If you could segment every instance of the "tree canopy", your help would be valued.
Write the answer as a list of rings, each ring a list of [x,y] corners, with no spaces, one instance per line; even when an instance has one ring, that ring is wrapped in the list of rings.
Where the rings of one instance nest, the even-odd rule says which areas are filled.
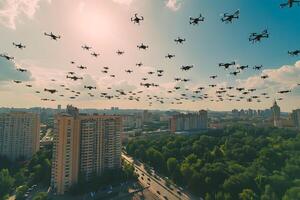
[[[186,188],[196,195],[202,196],[206,199],[281,199],[299,195],[300,171],[300,136],[299,132],[287,129],[269,128],[262,128],[239,125],[235,125],[219,130],[209,130],[205,133],[189,135],[166,135],[159,137],[152,137],[134,140],[130,141],[126,146],[126,150],[128,154],[152,167],[160,173],[171,178],[173,182]]]

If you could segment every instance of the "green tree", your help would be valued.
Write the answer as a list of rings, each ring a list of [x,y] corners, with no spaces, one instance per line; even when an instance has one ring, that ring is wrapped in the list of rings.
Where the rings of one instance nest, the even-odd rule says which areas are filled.
[[[24,195],[28,189],[28,186],[27,185],[23,185],[16,188],[16,195],[15,193],[16,197],[16,200],[21,200],[25,199],[24,196]]]
[[[243,189],[243,191],[239,194],[239,198],[242,200],[254,200],[256,198],[256,194],[250,189]]]
[[[48,198],[48,194],[45,192],[40,192],[36,194],[32,199],[33,200],[47,200]]]
[[[14,181],[15,181],[13,177],[11,177],[8,169],[2,169],[0,172],[0,198],[5,196],[10,193],[13,187],[14,183]]]
[[[265,188],[264,192],[261,196],[261,200],[279,200],[279,199],[276,195],[276,194],[273,189],[270,185],[266,185]]]
[[[283,198],[283,200],[299,200],[300,198],[300,187],[293,187],[289,189],[288,189]]]
[[[168,159],[167,162],[167,167],[169,174],[173,175],[173,174],[178,167],[178,162],[176,158],[172,157]]]

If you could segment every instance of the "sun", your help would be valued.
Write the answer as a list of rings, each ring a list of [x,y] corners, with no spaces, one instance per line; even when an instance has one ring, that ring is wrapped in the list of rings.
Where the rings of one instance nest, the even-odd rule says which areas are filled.
[[[110,12],[110,9],[104,7],[100,8],[98,7],[100,6],[93,6],[93,4],[87,4],[83,2],[79,4],[79,6],[76,18],[76,26],[79,32],[85,37],[89,38],[90,40],[101,39],[107,40],[112,39],[112,37],[117,28],[116,20],[112,12]]]

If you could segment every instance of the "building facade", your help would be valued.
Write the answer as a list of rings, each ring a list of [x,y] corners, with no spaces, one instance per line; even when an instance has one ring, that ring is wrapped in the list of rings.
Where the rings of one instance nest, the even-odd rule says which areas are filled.
[[[125,131],[135,129],[141,129],[143,124],[142,123],[143,119],[142,121],[142,116],[135,114],[133,115],[125,115],[121,116],[123,117],[123,126]]]
[[[274,127],[281,127],[281,123],[280,112],[281,114],[280,108],[275,100],[274,103],[272,107],[271,106],[272,114],[272,118]]]
[[[58,194],[64,194],[73,184],[77,183],[79,176],[89,181],[94,175],[99,175],[106,170],[121,168],[121,143],[122,123],[122,117],[111,115],[80,115],[74,107],[67,108],[67,113],[62,113],[55,116],[55,134],[53,156],[51,186],[54,191]]]
[[[207,111],[203,110],[202,110],[197,113],[179,114],[172,116],[172,118],[170,120],[170,128],[171,132],[191,131],[193,131],[204,130],[208,128],[208,116]]]
[[[11,112],[13,113],[0,114],[0,155],[5,156],[11,160],[22,159],[26,160],[31,158],[39,149],[40,121],[39,117],[37,114],[21,112]]]
[[[300,130],[300,109],[295,109],[297,110],[293,110],[292,113],[292,120],[295,127]]]

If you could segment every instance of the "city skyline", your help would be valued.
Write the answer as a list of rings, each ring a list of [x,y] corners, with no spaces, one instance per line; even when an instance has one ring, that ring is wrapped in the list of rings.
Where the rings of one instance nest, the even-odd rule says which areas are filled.
[[[78,1],[51,1],[47,0],[17,1],[6,0],[0,4],[0,23],[1,41],[0,53],[6,53],[15,58],[13,63],[0,57],[0,92],[1,98],[0,105],[4,107],[30,107],[39,106],[55,108],[58,104],[65,106],[69,104],[82,108],[109,108],[113,106],[129,109],[169,110],[167,109],[229,111],[236,108],[266,109],[271,107],[274,100],[283,97],[283,101],[278,101],[282,111],[289,112],[300,107],[299,96],[300,58],[289,56],[288,51],[299,49],[300,36],[299,13],[297,7],[281,9],[279,0],[272,3],[266,0],[260,1],[242,2],[235,0],[223,2],[180,0],[142,1],[132,0]],[[258,89],[252,95],[259,95],[264,92],[270,95],[269,99],[261,98],[263,102],[231,101],[225,100],[221,102],[209,101],[216,98],[216,89],[208,87],[209,84],[217,84],[218,88],[230,86]],[[120,90],[137,92],[144,91],[139,102],[126,99],[99,99],[100,92],[115,94],[114,90]],[[229,74],[233,69],[225,70],[217,64],[234,61],[238,65],[249,65],[251,69],[246,70],[236,77]],[[249,33],[262,31],[267,28],[271,37],[256,44],[251,44],[248,40]],[[231,24],[222,23],[220,14],[233,12],[240,9],[240,17]],[[192,102],[193,91],[202,86],[207,88],[201,93],[207,93],[210,98]],[[60,88],[62,84],[82,93],[75,101],[67,98],[73,94]],[[44,88],[58,89],[65,97],[43,93],[35,95],[34,90],[44,91]],[[146,88],[140,85],[141,77],[148,77],[150,82],[158,83],[160,87]],[[206,20],[195,26],[189,24],[189,16],[196,17],[201,13]],[[74,71],[85,79],[76,82],[65,78],[68,71]],[[171,104],[171,98],[178,98],[181,93],[186,93],[189,99],[180,104]],[[164,98],[165,103],[154,102],[150,108],[147,94]],[[59,41],[52,41],[44,36],[44,32],[52,32],[62,36]],[[133,24],[130,19],[136,13],[146,19],[139,25]],[[84,85],[96,86],[98,91],[92,91],[96,98],[90,98]],[[149,76],[148,71],[165,70],[163,77]],[[189,72],[181,72],[181,65],[195,65]],[[12,42],[26,44],[26,49],[20,50],[12,45]],[[174,82],[175,77],[192,79],[189,83]],[[179,46],[173,41],[178,37],[186,38],[186,42]],[[69,62],[75,61],[77,65],[87,66],[88,70],[79,70]],[[142,43],[150,46],[145,52],[136,48]],[[182,87],[178,93],[167,94],[175,86]],[[254,65],[264,65],[262,71],[251,70]],[[91,52],[85,51],[80,47],[84,45],[93,46]],[[292,90],[290,94],[279,95],[278,90]],[[16,71],[17,67],[28,69],[27,74]],[[168,53],[177,55],[172,60],[164,58]],[[43,102],[41,98],[54,98],[55,102]],[[89,54],[94,51],[101,54],[97,59]],[[102,74],[103,67],[109,67],[109,74]],[[23,85],[15,84],[12,80],[21,80],[25,82]],[[237,96],[241,93],[235,90],[228,93]],[[121,57],[116,54],[118,50],[126,52]],[[210,80],[210,75],[218,75],[217,80]],[[260,78],[264,73],[270,77],[265,80]],[[124,73],[128,69],[134,70],[133,74]],[[31,84],[34,88],[24,87],[24,84]],[[135,66],[142,61],[144,66]],[[109,77],[110,74],[115,74],[116,78]]]

